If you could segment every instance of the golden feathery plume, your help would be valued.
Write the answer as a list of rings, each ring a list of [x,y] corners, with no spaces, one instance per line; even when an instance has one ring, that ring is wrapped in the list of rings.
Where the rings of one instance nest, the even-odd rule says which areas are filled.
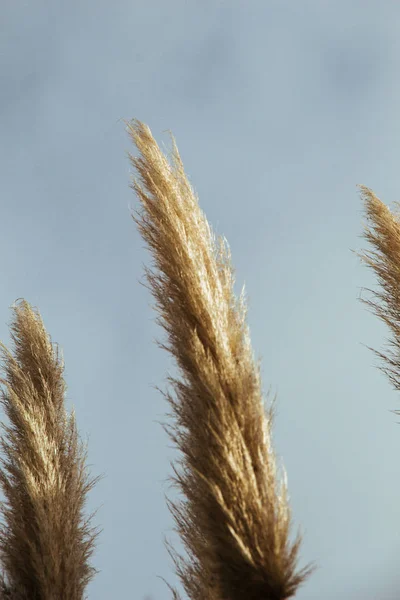
[[[385,355],[367,346],[389,366],[383,366],[377,367],[387,375],[395,389],[400,390],[400,216],[400,212],[393,214],[387,206],[366,186],[360,185],[361,196],[364,201],[366,216],[372,227],[364,226],[363,237],[375,247],[376,251],[359,253],[355,252],[367,266],[373,269],[383,290],[379,293],[365,287],[377,299],[382,301],[383,305],[361,298],[359,300],[369,306],[376,315],[388,325],[394,337],[390,343],[394,350]],[[396,409],[393,413],[400,414]],[[399,203],[395,203],[399,209]]]
[[[160,150],[148,127],[136,119],[128,124],[129,135],[141,154],[139,158],[128,156],[139,174],[141,185],[136,181],[131,185],[139,197],[143,210],[139,220],[132,215],[141,234],[150,247],[161,275],[157,276],[145,267],[146,274],[161,317],[156,320],[168,333],[170,347],[157,343],[174,356],[182,374],[182,381],[168,377],[175,389],[177,400],[164,393],[176,417],[176,427],[163,426],[183,454],[182,474],[174,468],[176,482],[188,500],[180,506],[168,503],[191,561],[177,560],[169,550],[184,588],[191,600],[283,600],[294,595],[298,587],[316,567],[310,566],[297,573],[296,568],[301,536],[291,546],[289,542],[290,514],[285,479],[277,490],[276,461],[272,445],[273,403],[264,411],[259,365],[253,358],[246,316],[244,288],[238,302],[233,292],[234,270],[230,263],[230,250],[225,239],[219,238],[218,245],[188,180],[174,138],[171,166]],[[176,600],[180,595],[170,586]]]
[[[4,469],[0,469],[0,483],[9,504],[1,503],[1,511],[7,523],[0,528],[0,556],[8,581],[2,577],[0,598],[17,600],[82,600],[85,587],[97,571],[87,563],[92,553],[95,539],[101,533],[87,527],[92,515],[83,523],[81,514],[87,492],[93,487],[99,478],[88,481],[85,472],[86,451],[79,445],[74,412],[68,418],[64,406],[65,383],[62,376],[64,367],[54,350],[39,314],[24,299],[22,305],[13,307],[16,321],[10,326],[15,347],[14,356],[0,343],[6,377],[0,380],[6,387],[0,400],[13,427],[2,426],[8,436],[1,439],[1,446],[8,460],[0,459]]]

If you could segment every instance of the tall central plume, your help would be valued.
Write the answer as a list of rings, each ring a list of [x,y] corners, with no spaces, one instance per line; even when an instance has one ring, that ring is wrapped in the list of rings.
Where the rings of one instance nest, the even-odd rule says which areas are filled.
[[[176,424],[164,427],[183,455],[181,473],[174,468],[176,482],[187,499],[184,503],[169,505],[190,559],[175,558],[170,550],[183,586],[191,600],[282,600],[294,595],[298,587],[314,569],[312,565],[296,573],[296,567],[301,536],[291,546],[289,542],[290,514],[285,479],[277,490],[276,461],[272,445],[273,401],[265,412],[263,401],[259,365],[254,361],[246,318],[244,288],[238,301],[233,293],[234,273],[226,240],[219,238],[217,243],[187,178],[173,137],[172,165],[167,161],[146,125],[134,119],[128,126],[129,135],[141,154],[140,159],[129,156],[141,179],[132,183],[144,210],[134,220],[153,254],[160,276],[144,267],[160,316],[157,321],[167,332],[170,345],[157,344],[175,356],[183,380],[167,378],[173,384],[177,400],[164,393],[172,408]],[[170,586],[176,600],[179,594]]]

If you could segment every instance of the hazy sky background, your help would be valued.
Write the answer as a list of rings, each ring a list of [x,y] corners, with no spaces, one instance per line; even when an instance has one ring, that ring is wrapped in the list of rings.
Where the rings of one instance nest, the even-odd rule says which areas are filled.
[[[390,409],[400,408],[399,396],[377,367],[379,360],[362,343],[383,351],[390,332],[358,299],[362,287],[378,288],[374,274],[350,251],[369,247],[361,237],[365,213],[356,184],[366,184],[389,206],[399,199],[400,5],[394,2],[345,1],[219,0],[21,2],[2,1],[0,12],[0,130],[1,220],[0,340],[9,345],[10,305],[21,296],[39,309],[52,339],[64,350],[68,410],[74,405],[80,434],[89,444],[90,475],[106,474],[88,496],[87,513],[100,508],[92,523],[103,528],[91,563],[100,571],[86,590],[89,600],[135,599],[171,600],[172,594],[159,576],[182,589],[163,541],[164,534],[179,552],[184,552],[163,495],[176,500],[177,492],[169,486],[170,460],[180,458],[160,424],[170,408],[155,386],[172,391],[165,377],[178,374],[170,355],[156,346],[154,339],[166,342],[164,331],[155,324],[154,300],[144,286],[143,263],[151,267],[151,258],[129,212],[139,204],[129,185],[130,167],[126,152],[136,152],[127,135],[122,119],[138,118],[148,124],[159,143],[170,149],[169,129],[173,132],[188,174],[211,226],[228,239],[237,276],[236,293],[245,285],[249,300],[248,320],[255,356],[261,357],[264,392],[278,393],[274,445],[286,468],[293,516],[293,538],[300,527],[304,535],[299,568],[314,560],[320,566],[295,596],[299,600],[392,600],[400,596],[400,430]]]

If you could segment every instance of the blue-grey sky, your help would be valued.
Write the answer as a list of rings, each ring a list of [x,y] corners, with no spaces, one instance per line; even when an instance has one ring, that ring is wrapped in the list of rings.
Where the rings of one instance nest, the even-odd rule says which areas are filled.
[[[390,332],[358,299],[362,287],[378,288],[375,277],[349,249],[369,248],[361,236],[365,220],[357,183],[368,185],[389,206],[399,199],[400,7],[396,2],[247,0],[85,1],[56,2],[8,0],[0,8],[0,140],[1,220],[0,339],[8,345],[12,303],[21,296],[39,309],[48,332],[64,351],[68,409],[75,408],[80,435],[88,442],[90,474],[106,474],[88,496],[87,514],[100,507],[92,523],[103,528],[91,563],[100,571],[86,590],[90,600],[120,598],[169,600],[172,595],[160,576],[183,591],[163,541],[164,534],[179,552],[184,552],[163,495],[177,500],[177,492],[169,486],[170,461],[180,457],[159,423],[171,409],[154,385],[170,390],[165,377],[178,374],[171,357],[154,343],[154,339],[166,342],[165,332],[155,324],[154,300],[144,286],[143,266],[152,260],[129,212],[139,204],[129,185],[131,168],[126,153],[135,152],[122,121],[135,117],[148,124],[159,143],[170,149],[169,129],[173,131],[187,172],[211,226],[230,243],[238,293],[245,282],[249,303],[248,319],[255,356],[262,359],[263,388],[278,394],[274,446],[286,469],[293,516],[293,538],[300,526],[304,536],[299,568],[314,560],[319,568],[297,593],[298,600],[374,600],[391,600],[399,597],[400,503],[400,430],[390,409],[400,408],[399,398],[377,366],[380,361],[362,343],[383,351]]]

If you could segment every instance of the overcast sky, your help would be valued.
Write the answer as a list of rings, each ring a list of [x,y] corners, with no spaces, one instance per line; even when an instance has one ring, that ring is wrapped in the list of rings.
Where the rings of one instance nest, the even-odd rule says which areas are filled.
[[[163,541],[164,535],[181,554],[183,550],[164,498],[179,498],[167,479],[173,473],[169,462],[180,457],[159,423],[171,409],[153,385],[171,391],[165,377],[178,374],[171,357],[153,342],[167,339],[155,322],[154,300],[145,286],[143,266],[152,260],[129,212],[139,204],[129,185],[131,168],[126,151],[135,152],[122,122],[135,117],[147,123],[159,143],[170,149],[169,128],[175,136],[187,173],[214,232],[225,235],[231,247],[237,294],[245,283],[249,301],[248,321],[255,355],[262,359],[263,388],[278,393],[274,445],[287,471],[293,518],[292,537],[303,531],[299,568],[314,560],[319,568],[297,593],[297,600],[395,600],[400,596],[400,430],[390,409],[400,408],[399,397],[378,367],[380,361],[363,344],[383,351],[390,332],[358,299],[362,286],[377,289],[376,278],[349,249],[369,248],[362,237],[364,210],[356,184],[366,184],[389,206],[399,199],[400,5],[392,1],[174,0],[141,2],[137,0],[56,2],[7,0],[0,7],[0,156],[1,194],[0,249],[1,256],[0,339],[9,345],[10,305],[21,296],[39,309],[49,334],[64,352],[68,410],[74,406],[80,435],[89,445],[90,475],[106,474],[88,496],[87,513],[99,509],[92,523],[103,528],[91,563],[100,571],[86,590],[89,600],[136,599],[170,600],[172,596],[162,577],[183,591]]]

